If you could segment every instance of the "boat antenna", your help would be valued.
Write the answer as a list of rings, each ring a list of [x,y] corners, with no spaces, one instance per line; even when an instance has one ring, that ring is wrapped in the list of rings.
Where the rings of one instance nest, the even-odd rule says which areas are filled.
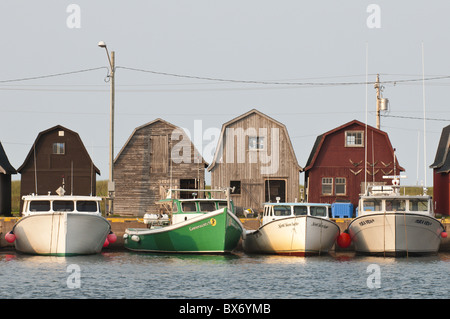
[[[37,171],[36,154],[36,143],[35,141],[33,145],[34,161],[34,167],[35,175],[34,173],[35,181],[35,191],[36,195],[38,194],[37,183]]]
[[[425,93],[425,89],[424,68],[424,44],[422,41],[422,76],[423,96],[423,123],[424,137],[423,135],[424,141],[424,151],[423,149],[424,155],[424,179],[423,192],[425,196],[427,193],[427,179],[426,158],[426,114]]]

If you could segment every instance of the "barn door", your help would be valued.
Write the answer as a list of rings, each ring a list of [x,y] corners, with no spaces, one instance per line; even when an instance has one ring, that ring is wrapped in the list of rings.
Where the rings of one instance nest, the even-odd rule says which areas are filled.
[[[280,202],[286,202],[286,181],[284,180],[265,180],[265,201],[268,202],[277,202],[277,197],[281,198],[280,199]]]
[[[150,137],[150,173],[167,173],[168,169],[168,135],[155,135]]]

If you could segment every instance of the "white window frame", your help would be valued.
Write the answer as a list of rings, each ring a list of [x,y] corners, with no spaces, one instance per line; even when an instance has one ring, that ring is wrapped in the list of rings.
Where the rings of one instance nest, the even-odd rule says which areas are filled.
[[[324,195],[333,195],[333,178],[331,177],[322,177],[321,188],[321,194]],[[329,187],[330,187],[330,191],[329,193],[325,192],[324,191],[324,186]],[[323,183],[326,182],[328,183]]]
[[[345,147],[364,147],[364,131],[346,131],[345,134]],[[357,136],[360,135],[360,138]],[[360,141],[357,140],[361,139],[360,140]]]

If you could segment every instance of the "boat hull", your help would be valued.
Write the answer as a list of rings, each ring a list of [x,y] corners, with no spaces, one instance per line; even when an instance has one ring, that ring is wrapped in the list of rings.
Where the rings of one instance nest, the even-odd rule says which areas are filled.
[[[424,255],[435,254],[438,252],[441,239],[441,233],[444,229],[443,225],[433,217],[417,214],[389,213],[385,213],[364,215],[356,218],[350,223],[348,228],[349,234],[353,242],[356,253],[373,255],[394,256]]]
[[[16,251],[29,254],[62,256],[92,254],[99,253],[111,228],[109,222],[101,216],[82,213],[76,213],[58,212],[56,213],[45,213],[26,216],[19,220],[14,227],[14,233],[16,237],[15,244]]]
[[[217,211],[206,213],[183,222],[168,226],[150,229],[144,228],[125,229],[124,245],[127,249],[135,251],[148,252],[175,253],[188,253],[217,254],[230,253],[236,248],[243,233],[243,227],[238,218],[228,212],[225,208]]]
[[[322,253],[327,253],[333,246],[340,232],[339,226],[331,220],[310,216],[296,216],[277,220],[267,223],[254,232],[247,233],[243,244],[244,252],[250,253],[273,254],[303,256],[318,255]]]

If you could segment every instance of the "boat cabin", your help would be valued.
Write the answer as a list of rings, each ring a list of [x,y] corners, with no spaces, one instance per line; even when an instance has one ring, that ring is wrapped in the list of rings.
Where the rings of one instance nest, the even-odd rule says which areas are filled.
[[[228,206],[227,200],[223,199],[164,199],[159,202],[165,207],[165,211],[172,214],[172,225],[198,216],[218,210],[224,208]],[[234,206],[232,201],[230,201],[231,211],[234,212]]]
[[[358,208],[358,216],[359,216],[377,213],[397,212],[404,213],[410,213],[428,215],[432,212],[431,197],[429,196],[409,196],[405,195],[403,196],[399,195],[397,196],[382,195],[378,196],[362,196]]]
[[[88,196],[62,196],[50,195],[46,196],[40,195],[29,195],[22,197],[24,203],[22,212],[22,216],[44,213],[64,212],[79,213],[87,213],[101,215],[100,204],[102,200],[100,197]]]
[[[263,225],[274,220],[292,217],[311,216],[329,219],[331,214],[331,204],[307,203],[265,203],[264,208],[262,222]]]

